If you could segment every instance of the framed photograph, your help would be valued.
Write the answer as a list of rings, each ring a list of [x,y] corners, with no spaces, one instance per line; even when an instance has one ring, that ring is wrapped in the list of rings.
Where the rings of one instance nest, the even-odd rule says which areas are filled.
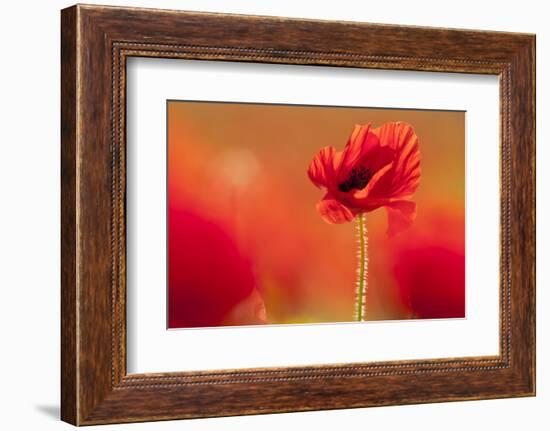
[[[523,34],[81,5],[61,11],[62,106],[62,349],[61,416],[65,422],[82,425],[528,396],[535,395],[535,35]]]

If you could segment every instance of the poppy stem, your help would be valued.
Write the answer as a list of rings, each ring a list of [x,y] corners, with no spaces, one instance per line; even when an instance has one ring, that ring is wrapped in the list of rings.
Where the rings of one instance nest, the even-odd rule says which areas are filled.
[[[366,312],[366,294],[368,286],[368,240],[366,222],[366,216],[362,213],[357,216],[358,244],[359,248],[358,252],[359,266],[357,270],[358,274],[356,300],[356,317],[357,321],[364,321]]]

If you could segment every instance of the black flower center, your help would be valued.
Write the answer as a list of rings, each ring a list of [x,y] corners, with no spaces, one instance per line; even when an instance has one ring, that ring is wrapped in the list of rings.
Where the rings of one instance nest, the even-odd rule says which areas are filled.
[[[347,179],[338,186],[339,190],[343,192],[348,192],[352,189],[356,189],[360,190],[364,188],[368,183],[372,177],[370,169],[361,166],[352,168],[351,172]]]

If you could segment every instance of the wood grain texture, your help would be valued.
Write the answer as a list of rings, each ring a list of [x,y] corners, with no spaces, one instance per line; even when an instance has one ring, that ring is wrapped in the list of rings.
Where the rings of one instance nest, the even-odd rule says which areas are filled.
[[[535,39],[533,35],[244,16],[79,5],[62,10],[62,419],[76,425],[276,412],[298,411],[535,395],[535,182],[534,101]],[[500,299],[500,356],[300,367],[127,375],[125,341],[126,271],[125,250],[126,58],[136,56],[354,67],[494,74],[500,76],[501,132],[501,220],[501,266]]]
[[[62,257],[61,274],[61,317],[61,415],[62,419],[71,423],[77,423],[77,407],[78,403],[77,386],[78,365],[77,360],[77,300],[76,291],[77,287],[76,278],[76,214],[77,210],[76,196],[76,73],[77,54],[76,49],[76,9],[72,8],[62,14],[61,29],[61,253]]]

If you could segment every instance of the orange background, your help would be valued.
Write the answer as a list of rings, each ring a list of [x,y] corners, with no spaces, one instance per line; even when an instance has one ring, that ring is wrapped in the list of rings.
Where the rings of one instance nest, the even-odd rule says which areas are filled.
[[[321,219],[314,206],[324,194],[312,184],[306,174],[310,161],[322,147],[331,145],[342,151],[355,124],[371,123],[375,127],[390,121],[403,121],[411,124],[419,138],[422,170],[420,185],[414,197],[419,210],[412,228],[394,238],[386,237],[386,213],[383,208],[367,214],[369,238],[369,271],[366,312],[368,320],[463,316],[464,285],[465,119],[464,112],[222,103],[168,101],[168,116],[169,302],[178,288],[184,289],[178,300],[190,307],[197,295],[210,291],[206,299],[197,300],[192,312],[202,317],[195,321],[172,319],[187,312],[174,301],[169,308],[170,327],[258,323],[246,313],[234,320],[218,316],[208,319],[209,309],[217,299],[229,301],[222,291],[226,282],[223,278],[209,281],[209,269],[195,276],[189,288],[180,286],[188,278],[175,276],[174,268],[184,271],[186,257],[191,253],[213,254],[211,271],[216,271],[216,244],[215,236],[208,235],[202,244],[186,243],[184,232],[175,236],[176,211],[184,210],[218,228],[250,268],[254,286],[264,303],[267,322],[276,324],[351,321],[354,314],[357,249],[354,223],[330,226]],[[218,313],[233,311],[244,294]]]

